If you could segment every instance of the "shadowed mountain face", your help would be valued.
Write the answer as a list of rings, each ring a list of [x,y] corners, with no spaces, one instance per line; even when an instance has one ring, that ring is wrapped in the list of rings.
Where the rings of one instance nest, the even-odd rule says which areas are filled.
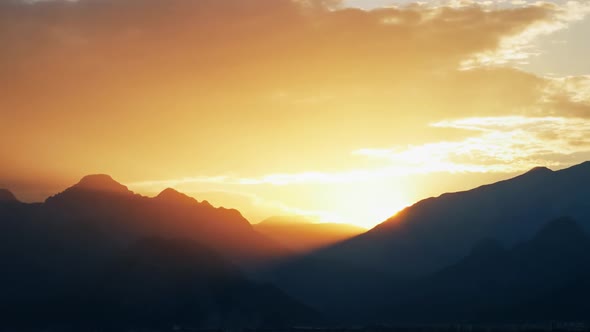
[[[364,234],[301,258],[294,259],[275,269],[272,278],[292,295],[322,309],[343,314],[353,314],[357,307],[353,304],[381,297],[383,290],[396,283],[428,275],[460,260],[478,243],[487,238],[509,247],[532,238],[543,226],[545,222],[566,215],[578,220],[583,229],[590,231],[590,161],[570,168],[555,172],[545,168],[536,168],[527,173],[515,178],[463,192],[448,194],[418,202],[380,225]]]
[[[293,251],[299,253],[305,253],[349,239],[366,231],[364,228],[346,224],[328,223],[313,223],[303,217],[295,216],[287,216],[283,217],[272,217],[252,226],[256,231],[272,239]]]
[[[112,233],[112,237],[124,242],[143,237],[162,236],[171,238],[180,237],[187,237],[215,250],[239,265],[248,268],[266,263],[288,254],[287,250],[272,240],[255,232],[249,223],[237,210],[213,207],[206,201],[200,202],[172,189],[167,189],[154,198],[149,198],[135,194],[106,175],[92,175],[84,178],[77,184],[50,198],[39,207],[49,217],[72,222],[82,222],[89,223],[107,233]]]
[[[283,248],[253,230],[245,219],[236,210],[218,209],[169,189],[153,199],[137,195],[103,174],[88,177],[42,204],[0,204],[0,260],[3,264],[0,279],[0,310],[3,314],[2,328],[13,326],[21,328],[84,327],[106,327],[110,330],[141,327],[169,327],[175,324],[196,327],[260,327],[309,322],[317,317],[312,310],[290,298],[273,286],[255,283],[246,278],[235,263],[247,267],[267,262],[285,253]]]
[[[338,250],[346,251],[349,247],[362,256],[370,257],[370,263],[390,263],[384,266],[392,273],[404,275],[418,275],[434,271],[459,258],[483,238],[494,238],[507,245],[515,244],[531,237],[542,227],[545,221],[568,215],[583,223],[584,229],[590,229],[590,186],[590,162],[560,171],[554,172],[546,168],[536,168],[518,177],[464,192],[445,194],[439,197],[424,200],[403,211],[364,235],[345,244]]]
[[[372,311],[379,317],[399,322],[451,322],[466,321],[489,322],[532,321],[577,321],[586,319],[588,311],[586,300],[590,294],[590,289],[586,281],[590,275],[590,238],[581,226],[569,218],[562,218],[550,222],[530,240],[506,250],[499,242],[492,240],[485,240],[477,244],[469,254],[458,262],[431,275],[400,287],[392,286],[384,297],[380,308]]]

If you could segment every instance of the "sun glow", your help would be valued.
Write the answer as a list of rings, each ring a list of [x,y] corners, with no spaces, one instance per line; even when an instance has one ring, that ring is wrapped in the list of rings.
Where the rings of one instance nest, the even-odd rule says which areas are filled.
[[[330,193],[329,199],[324,202],[326,208],[334,212],[335,215],[340,216],[338,222],[350,223],[367,228],[371,228],[380,223],[386,220],[411,203],[403,195],[404,189],[396,185],[390,181],[368,181],[366,182],[353,184],[348,186],[344,185]]]
[[[362,0],[170,1],[0,1],[0,21],[7,26],[0,35],[10,52],[0,52],[0,99],[0,130],[4,144],[0,145],[0,186],[9,188],[26,201],[40,201],[88,173],[108,173],[137,192],[153,196],[168,186],[215,205],[239,209],[253,224],[272,215],[297,214],[328,222],[346,222],[371,228],[413,202],[453,190],[463,190],[540,166],[560,169],[590,158],[590,79],[587,75],[589,4],[583,1],[425,1],[405,6],[415,1]],[[43,183],[42,191],[29,183]],[[165,9],[166,15],[152,15]]]
[[[130,188],[145,195],[154,195],[165,188],[172,187],[189,194],[199,200],[206,200],[216,206],[232,207],[238,209],[252,224],[274,215],[298,215],[322,222],[352,224],[369,229],[391,217],[411,203],[404,193],[405,182],[399,177],[386,177],[374,173],[372,177],[356,177],[336,176],[332,178],[312,177],[317,181],[306,181],[302,183],[298,181],[285,183],[284,179],[278,182],[258,181],[210,181],[204,177],[159,181],[149,181],[130,184]],[[227,180],[227,177],[213,177],[218,180]],[[364,175],[370,175],[367,170]]]

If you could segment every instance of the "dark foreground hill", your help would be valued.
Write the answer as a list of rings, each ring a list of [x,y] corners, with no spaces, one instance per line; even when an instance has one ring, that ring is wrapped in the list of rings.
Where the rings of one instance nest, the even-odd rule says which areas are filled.
[[[111,330],[134,328],[169,328],[174,325],[193,327],[266,327],[288,326],[297,322],[313,322],[317,317],[313,311],[291,299],[271,285],[253,283],[245,278],[238,270],[207,249],[188,241],[180,240],[145,239],[127,248],[111,252],[89,243],[90,239],[81,235],[80,240],[69,243],[62,239],[31,244],[44,253],[24,252],[19,260],[3,257],[3,272],[0,278],[2,297],[0,301],[0,310],[3,314],[3,328],[10,327],[29,328],[102,327]]]

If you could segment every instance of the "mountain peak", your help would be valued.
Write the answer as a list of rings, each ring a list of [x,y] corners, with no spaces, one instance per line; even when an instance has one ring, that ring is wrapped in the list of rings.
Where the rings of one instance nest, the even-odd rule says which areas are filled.
[[[204,200],[200,202],[195,198],[193,197],[178,191],[172,188],[166,188],[154,198],[169,203],[181,203],[186,204],[197,205],[201,207],[214,208],[208,201]]]
[[[0,189],[0,202],[18,202],[18,200],[14,195],[13,193],[6,189]]]
[[[535,240],[547,242],[557,238],[560,239],[568,239],[568,241],[575,239],[585,238],[586,236],[584,229],[574,219],[570,217],[560,217],[562,218],[555,219],[547,223],[535,236]]]
[[[546,167],[542,166],[538,166],[533,168],[524,174],[549,174],[554,172],[550,169]]]
[[[88,191],[107,192],[112,193],[127,194],[132,193],[127,187],[121,184],[114,180],[111,176],[104,174],[96,174],[90,175],[84,177],[75,185],[71,188],[78,189]]]
[[[195,199],[191,197],[172,188],[166,188],[156,196],[156,198],[169,201],[196,201]]]
[[[167,188],[163,190],[155,197],[166,198],[164,197],[175,196],[186,196],[185,194],[181,193],[175,189],[171,188]]]

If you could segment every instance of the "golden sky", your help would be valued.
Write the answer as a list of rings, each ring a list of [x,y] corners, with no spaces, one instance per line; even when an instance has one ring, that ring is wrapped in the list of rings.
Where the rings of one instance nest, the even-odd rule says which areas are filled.
[[[541,164],[557,169],[590,159],[590,48],[590,3],[586,1],[504,1],[442,0],[421,2],[374,0],[116,0],[42,1],[2,0],[0,4],[0,185],[9,188],[24,201],[38,201],[92,173],[107,173],[139,193],[150,195],[170,186],[215,204],[239,208],[253,223],[276,214],[301,214],[327,221],[348,222],[370,227],[419,199],[503,179]]]

